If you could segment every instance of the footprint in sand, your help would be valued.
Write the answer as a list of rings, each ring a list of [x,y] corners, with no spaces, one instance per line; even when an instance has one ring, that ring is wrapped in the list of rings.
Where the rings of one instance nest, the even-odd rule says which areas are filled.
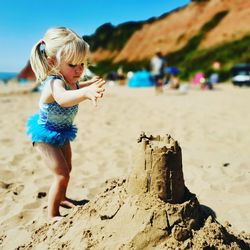
[[[11,170],[3,169],[4,168],[0,169],[0,180],[3,176],[4,178],[4,180],[8,180],[9,181],[13,179],[17,180],[16,179],[16,172],[15,174],[14,169]]]
[[[29,209],[34,209],[42,207],[41,206],[41,201],[39,200],[35,201],[37,202],[32,202],[25,205],[23,207],[24,210]]]
[[[2,223],[2,222],[10,212],[10,207],[8,203],[7,205],[1,204],[0,215],[1,221],[0,219],[1,223]]]
[[[23,154],[16,154],[10,162],[12,165],[16,165],[20,164],[20,162],[24,159],[25,155]]]
[[[10,217],[2,222],[5,226],[6,231],[7,230],[15,228],[18,225],[24,225],[30,223],[33,219],[37,217],[37,211],[33,211],[29,209],[25,209],[27,210],[22,210],[21,212],[17,213],[14,215]]]
[[[9,191],[7,192],[11,192],[15,195],[19,195],[24,188],[24,185],[20,184],[12,183],[8,183],[1,181],[0,182],[0,188],[7,190]]]
[[[8,147],[13,145],[13,140],[9,138],[2,138],[0,141],[1,145],[3,145],[8,146]]]
[[[8,184],[2,181],[0,181],[0,188],[3,189],[8,189],[11,184]]]

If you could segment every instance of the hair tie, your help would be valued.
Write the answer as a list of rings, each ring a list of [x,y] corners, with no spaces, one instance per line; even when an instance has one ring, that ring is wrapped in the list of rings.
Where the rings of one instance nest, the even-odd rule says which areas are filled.
[[[43,55],[46,56],[45,49],[45,45],[46,45],[44,41],[45,40],[40,40],[39,43],[39,48]]]
[[[45,45],[45,44],[44,40],[40,40],[39,43],[41,45]]]

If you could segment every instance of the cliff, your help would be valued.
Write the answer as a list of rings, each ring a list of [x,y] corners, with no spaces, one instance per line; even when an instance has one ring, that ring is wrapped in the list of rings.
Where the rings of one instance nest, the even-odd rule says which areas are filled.
[[[203,25],[209,22],[219,13],[226,13],[211,30],[208,31],[200,42],[198,49],[205,49],[233,41],[241,38],[250,33],[250,28],[248,24],[250,20],[250,2],[243,0],[208,0],[206,1],[193,1],[185,7],[175,10],[160,17],[155,19],[148,20],[138,25],[138,29],[131,33],[127,37],[128,39],[122,48],[110,49],[107,47],[95,47],[93,53],[93,58],[98,61],[106,59],[113,58],[113,62],[118,62],[123,60],[130,61],[138,61],[149,58],[155,53],[155,51],[160,49],[165,55],[178,50],[185,46],[194,36],[198,34]],[[92,36],[92,40],[98,39],[98,31]],[[117,30],[120,30],[120,33],[125,32],[127,27],[122,31],[118,25]],[[112,36],[109,41],[112,42]],[[117,29],[113,29],[114,33]]]
[[[35,75],[33,71],[29,62],[29,60],[26,65],[21,71],[18,75],[17,78],[18,80],[25,79],[29,80],[30,81],[35,81],[36,77],[35,79]]]
[[[150,58],[157,50],[161,50],[170,65],[180,67],[182,78],[188,78],[198,70],[202,69],[205,73],[209,73],[213,61],[218,60],[222,63],[221,76],[226,79],[230,76],[230,70],[233,64],[238,63],[250,62],[250,52],[249,48],[250,40],[250,28],[248,24],[250,21],[250,1],[240,0],[192,0],[189,4],[183,7],[164,14],[158,18],[154,17],[145,21],[137,22],[128,22],[115,26],[109,23],[104,24],[98,28],[92,36],[82,36],[90,45],[91,49],[91,61],[94,66],[90,69],[98,74],[103,75],[110,71],[118,69],[118,67],[123,66],[124,71],[135,70],[148,67]]]

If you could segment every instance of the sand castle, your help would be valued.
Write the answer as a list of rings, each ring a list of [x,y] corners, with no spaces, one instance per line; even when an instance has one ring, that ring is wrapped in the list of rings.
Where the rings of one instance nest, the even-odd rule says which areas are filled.
[[[170,135],[160,136],[148,136],[143,132],[138,139],[138,149],[131,174],[128,179],[116,179],[107,181],[104,191],[86,205],[74,208],[70,214],[60,221],[53,224],[46,224],[39,228],[33,229],[32,239],[27,244],[20,246],[20,249],[158,249],[249,249],[250,245],[249,235],[235,235],[227,228],[218,223],[214,217],[205,211],[199,203],[195,195],[191,193],[185,185],[182,168],[182,155],[180,146]]]
[[[133,172],[131,173],[128,184],[128,191],[132,194],[137,194],[149,192],[153,195],[155,195],[163,201],[171,203],[183,203],[185,196],[185,187],[182,168],[182,160],[181,149],[176,141],[169,135],[162,137],[158,136],[154,137],[152,135],[148,138],[143,132],[137,141],[140,143],[134,164]]]

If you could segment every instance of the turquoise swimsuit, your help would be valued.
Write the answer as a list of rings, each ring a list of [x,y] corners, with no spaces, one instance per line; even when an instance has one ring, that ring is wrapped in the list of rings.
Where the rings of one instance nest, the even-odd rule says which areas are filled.
[[[73,123],[75,117],[78,111],[78,104],[70,107],[64,107],[60,106],[57,102],[49,103],[43,103],[39,102],[40,111],[29,118],[27,124],[27,133],[31,138],[32,142],[42,142],[56,146],[60,147],[69,142],[74,140],[76,136],[77,132],[77,128]],[[59,76],[49,76],[42,84],[42,88],[46,83],[47,81],[55,79],[63,79]],[[65,89],[69,89],[66,83],[65,85]],[[79,88],[78,84],[76,88]]]

